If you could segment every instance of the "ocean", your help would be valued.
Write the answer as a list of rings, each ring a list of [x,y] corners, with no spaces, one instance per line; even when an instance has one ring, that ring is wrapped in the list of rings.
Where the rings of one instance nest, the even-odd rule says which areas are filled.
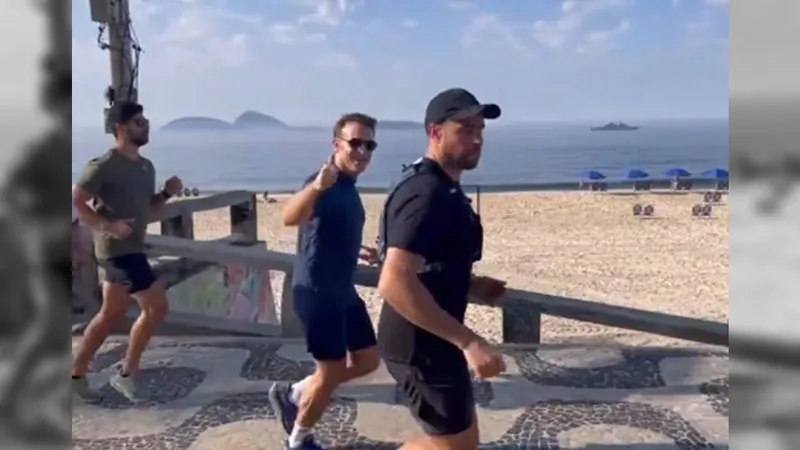
[[[501,125],[493,124],[485,130],[485,142],[479,168],[465,175],[463,185],[500,186],[542,184],[577,181],[582,170],[599,170],[612,180],[623,178],[629,168],[643,169],[659,179],[668,168],[680,167],[697,174],[712,168],[729,168],[729,129],[727,120],[699,120],[635,123],[642,127],[637,131],[589,131],[590,123],[570,123]],[[241,134],[202,133],[198,134],[173,134],[154,131],[143,153],[155,163],[160,180],[178,174],[188,188],[198,188],[201,192],[240,189],[258,191],[293,190],[325,161],[331,149],[331,131],[324,129],[275,131]],[[379,144],[371,166],[358,182],[362,188],[387,188],[399,174],[402,164],[412,162],[424,153],[426,146],[424,131],[379,131],[377,137]],[[74,181],[87,161],[112,146],[112,138],[101,131],[73,130],[72,175]]]

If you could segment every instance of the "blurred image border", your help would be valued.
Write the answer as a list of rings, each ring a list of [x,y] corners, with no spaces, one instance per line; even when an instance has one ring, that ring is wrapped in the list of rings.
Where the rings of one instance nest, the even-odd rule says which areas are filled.
[[[70,344],[64,338],[70,328],[70,272],[71,222],[66,196],[68,180],[67,169],[71,154],[71,4],[62,0],[13,0],[30,7],[41,14],[36,24],[18,23],[19,27],[39,25],[43,15],[48,33],[45,52],[31,72],[41,71],[44,75],[37,104],[31,106],[30,110],[38,110],[36,135],[17,150],[21,156],[7,167],[0,195],[4,238],[4,256],[12,260],[19,273],[9,278],[11,282],[20,284],[10,289],[13,298],[4,299],[6,322],[1,344],[3,357],[0,376],[0,448],[69,448],[71,441],[71,406],[69,376]],[[6,30],[4,38],[14,40],[14,28]]]
[[[786,317],[779,326],[766,313],[766,302],[774,302],[773,307],[780,313],[781,300],[789,303],[793,279],[786,277],[784,285],[772,291],[787,293],[779,298],[754,298],[755,285],[749,285],[771,277],[752,272],[755,267],[765,271],[785,269],[771,251],[778,248],[798,255],[800,239],[785,243],[777,231],[791,225],[787,216],[800,191],[800,131],[790,117],[800,117],[800,58],[791,46],[800,39],[800,28],[792,25],[788,17],[800,17],[800,2],[788,0],[767,0],[756,2],[731,0],[729,4],[730,154],[730,170],[734,180],[730,198],[730,351],[731,355],[730,388],[738,400],[730,413],[730,446],[736,448],[784,449],[799,447],[800,439],[800,360],[795,349],[800,345],[795,331],[782,329],[786,324],[797,323],[800,317]]]

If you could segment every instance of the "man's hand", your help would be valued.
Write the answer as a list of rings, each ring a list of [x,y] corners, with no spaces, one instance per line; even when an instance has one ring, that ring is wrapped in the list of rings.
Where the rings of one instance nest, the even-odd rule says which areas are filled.
[[[475,276],[471,279],[469,295],[489,304],[494,304],[505,294],[507,282],[486,276]]]
[[[500,353],[481,337],[476,336],[464,349],[463,352],[466,360],[475,377],[479,380],[489,379],[497,376],[505,370],[505,364]]]
[[[134,223],[134,219],[125,219],[121,220],[116,220],[111,222],[104,226],[103,225],[102,231],[116,239],[123,239],[127,237],[131,234],[132,230],[132,224]]]
[[[166,193],[170,196],[174,196],[181,192],[183,188],[182,181],[177,176],[173,176],[166,181],[164,189]]]
[[[359,257],[360,260],[372,266],[379,265],[380,259],[377,249],[370,247],[362,245]]]
[[[338,169],[334,163],[334,157],[332,154],[328,161],[325,162],[320,169],[316,178],[312,183],[312,187],[316,190],[320,192],[327,190],[335,184],[338,178]]]

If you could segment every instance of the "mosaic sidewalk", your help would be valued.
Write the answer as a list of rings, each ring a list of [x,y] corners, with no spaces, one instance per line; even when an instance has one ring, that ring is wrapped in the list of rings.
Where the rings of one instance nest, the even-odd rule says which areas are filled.
[[[668,349],[552,348],[543,347],[537,350],[505,350],[507,373],[489,382],[476,382],[476,402],[480,424],[482,449],[675,449],[728,448],[728,352]],[[98,404],[74,403],[72,419],[73,449],[98,450],[280,450],[283,432],[268,402],[266,393],[272,380],[299,380],[314,368],[302,344],[263,339],[220,338],[158,338],[145,354],[142,379],[148,401],[134,405],[114,393],[107,382],[125,351],[124,340],[106,343],[99,353],[89,378],[91,385],[106,394]],[[371,376],[340,388],[331,407],[314,431],[320,442],[332,449],[365,450],[396,449],[403,440],[416,434],[418,430],[391,378],[383,367]]]

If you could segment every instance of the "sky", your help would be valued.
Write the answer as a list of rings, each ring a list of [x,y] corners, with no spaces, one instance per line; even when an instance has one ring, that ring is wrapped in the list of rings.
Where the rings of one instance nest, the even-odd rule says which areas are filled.
[[[329,124],[344,112],[361,111],[383,119],[422,120],[427,101],[440,90],[452,87],[466,87],[482,101],[501,104],[505,121],[628,121],[679,118],[723,118],[728,116],[728,1],[721,0],[169,0],[130,0],[134,27],[143,50],[140,69],[140,99],[154,123],[164,123],[180,116],[207,116],[230,120],[246,110],[257,110],[296,125]],[[74,0],[73,7],[73,124],[101,126],[104,90],[109,81],[108,55],[97,47],[97,24],[91,23],[88,0]]]

